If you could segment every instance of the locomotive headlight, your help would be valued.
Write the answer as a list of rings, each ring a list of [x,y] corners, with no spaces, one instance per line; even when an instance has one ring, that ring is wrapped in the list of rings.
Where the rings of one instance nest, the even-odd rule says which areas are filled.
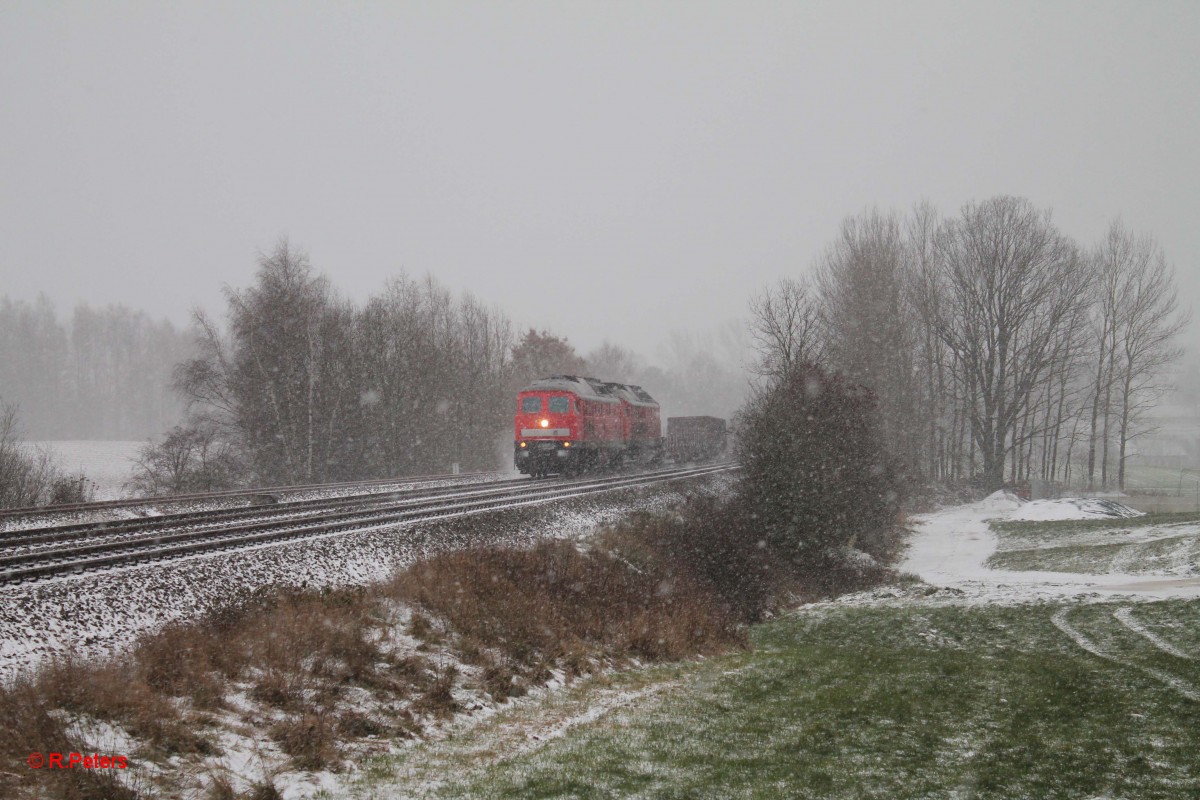
[[[522,440],[519,444],[520,449],[521,448],[525,448],[527,447],[527,443],[523,441]]]
[[[569,448],[571,444],[568,440],[563,442],[563,447],[565,448]]]
[[[548,428],[549,424],[549,420],[547,419],[542,419],[540,422],[541,427],[544,428]]]

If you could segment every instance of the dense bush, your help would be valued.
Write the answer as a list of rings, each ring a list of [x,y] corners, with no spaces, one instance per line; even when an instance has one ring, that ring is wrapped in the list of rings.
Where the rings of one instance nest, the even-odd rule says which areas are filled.
[[[773,559],[753,519],[746,515],[738,504],[706,498],[690,499],[687,505],[674,514],[640,514],[600,537],[598,546],[621,555],[640,570],[656,572],[669,582],[682,578],[711,598],[720,609],[739,623],[759,622],[771,605],[780,579],[773,567]]]
[[[126,485],[127,489],[141,496],[151,496],[218,491],[235,487],[244,475],[245,470],[243,461],[230,443],[220,435],[218,427],[209,420],[193,417],[167,432],[161,441],[147,443],[135,458],[133,475]]]
[[[94,487],[82,474],[74,475],[64,472],[52,456],[43,450],[31,448],[21,442],[15,406],[0,403],[0,508],[14,508],[90,501],[94,494]]]
[[[876,397],[870,391],[812,365],[804,365],[759,394],[748,405],[741,418],[737,453],[743,468],[738,500],[755,519],[771,550],[798,563],[827,558],[828,551],[853,547],[886,562],[893,556],[898,540],[897,527],[902,489],[897,461],[885,449],[878,422]]]

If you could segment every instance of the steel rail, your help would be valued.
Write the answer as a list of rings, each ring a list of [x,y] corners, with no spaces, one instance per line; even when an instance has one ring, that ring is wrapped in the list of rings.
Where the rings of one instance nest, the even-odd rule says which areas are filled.
[[[83,572],[116,565],[161,560],[209,551],[224,550],[300,538],[321,538],[334,534],[417,521],[470,514],[670,481],[697,477],[737,468],[729,463],[547,485],[539,482],[473,499],[458,497],[434,498],[424,502],[409,501],[390,508],[334,512],[301,519],[258,523],[214,530],[182,532],[168,536],[146,537],[121,542],[89,545],[23,554],[0,559],[0,583],[19,582],[56,575]]]
[[[305,500],[285,501],[254,506],[203,510],[111,521],[99,521],[11,530],[0,532],[0,549],[66,541],[82,538],[110,537],[142,532],[175,528],[190,524],[201,525],[301,514],[312,510],[333,509],[344,506],[395,503],[411,497],[420,499],[452,494],[499,491],[511,486],[528,484],[528,478],[430,488],[416,488],[385,492],[376,492]]]
[[[169,534],[140,532],[141,536],[131,536],[122,540],[97,543],[89,541],[63,547],[34,550],[15,555],[0,556],[0,569],[10,564],[118,549],[173,542],[204,535],[216,536],[228,531],[293,526],[315,521],[360,517],[374,513],[436,507],[445,502],[493,497],[501,500],[526,494],[535,487],[527,480],[513,480],[501,488],[490,484],[485,488],[464,491],[443,489],[438,492],[411,498],[391,500],[385,498],[377,500],[371,495],[364,496],[365,502],[315,507],[314,512],[304,516],[289,516],[267,512],[258,516],[274,516],[278,518],[251,526],[252,517],[248,516],[238,521],[237,525],[211,530],[202,530],[224,520],[207,518],[223,516],[223,510],[206,515],[200,514],[192,515],[196,524],[191,529]],[[613,478],[592,478],[567,483],[549,484],[559,490],[579,486],[605,485]],[[108,529],[102,524],[96,524],[98,538],[107,538]],[[4,542],[5,548],[15,547],[17,543]],[[338,510],[340,505],[351,505],[352,509]],[[640,476],[616,476],[617,480]],[[548,485],[538,483],[537,488]],[[180,527],[176,524],[164,527]]]
[[[0,510],[0,523],[13,518],[34,518],[72,513],[152,505],[163,505],[220,500],[241,497],[272,496],[277,494],[332,490],[376,485],[381,486],[431,482],[443,480],[460,480],[465,483],[470,479],[497,474],[484,471],[452,473],[318,484],[223,490],[213,492],[171,495],[148,498],[130,498],[114,500],[13,508]]]

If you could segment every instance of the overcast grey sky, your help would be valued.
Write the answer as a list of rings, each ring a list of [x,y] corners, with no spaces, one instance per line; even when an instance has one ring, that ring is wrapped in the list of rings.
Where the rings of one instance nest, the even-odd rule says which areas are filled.
[[[220,286],[249,284],[258,254],[286,234],[348,295],[362,300],[395,273],[425,274],[503,307],[519,324],[550,328],[587,350],[607,338],[650,355],[672,329],[705,328],[744,314],[747,295],[780,277],[805,272],[846,215],[873,204],[899,210],[924,197],[949,214],[969,200],[1007,192],[1053,209],[1061,229],[1085,243],[1097,239],[1114,215],[1159,237],[1194,303],[1200,287],[1200,3],[787,2],[84,3],[0,1],[0,293],[29,300],[44,291],[66,312],[78,301],[124,303],[182,321],[193,304],[221,311]]]

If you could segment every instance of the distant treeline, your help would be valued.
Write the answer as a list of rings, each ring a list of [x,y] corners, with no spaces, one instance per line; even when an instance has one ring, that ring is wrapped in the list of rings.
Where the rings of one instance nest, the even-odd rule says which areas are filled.
[[[157,435],[180,419],[183,405],[171,388],[172,368],[192,354],[192,335],[164,320],[154,321],[145,314],[120,305],[96,309],[86,305],[77,306],[68,321],[60,320],[50,300],[42,296],[32,303],[0,297],[0,400],[18,408],[20,431],[27,439],[142,439]]]

